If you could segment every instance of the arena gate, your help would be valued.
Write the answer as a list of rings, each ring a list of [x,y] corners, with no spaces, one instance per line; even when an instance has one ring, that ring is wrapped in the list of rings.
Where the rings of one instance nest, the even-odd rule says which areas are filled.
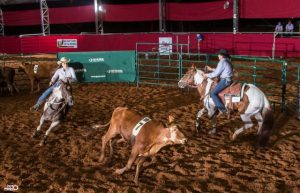
[[[187,69],[191,64],[195,64],[199,68],[203,69],[207,65],[214,67],[218,64],[218,59],[216,54],[190,53],[186,44],[168,44],[169,48],[166,50],[166,46],[158,43],[137,43],[136,46],[137,82],[137,87],[141,84],[172,86],[177,86],[177,83]],[[275,109],[279,106],[281,111],[287,111],[287,104],[296,104],[297,86],[297,81],[299,81],[299,69],[298,70],[298,75],[293,74],[295,69],[289,66],[286,60],[281,60],[259,57],[237,56],[231,56],[232,62],[236,71],[237,71],[235,79],[242,83],[246,82],[256,85],[260,88],[267,94]],[[292,81],[293,80],[286,75],[297,76],[298,80]],[[300,107],[300,98],[298,104]],[[164,50],[160,48],[164,46]]]

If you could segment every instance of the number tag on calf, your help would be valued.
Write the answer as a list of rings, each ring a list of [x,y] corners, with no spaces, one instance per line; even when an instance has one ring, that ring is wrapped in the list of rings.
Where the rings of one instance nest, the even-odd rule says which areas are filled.
[[[36,63],[34,66],[34,74],[37,74],[38,70],[38,66],[39,67]]]

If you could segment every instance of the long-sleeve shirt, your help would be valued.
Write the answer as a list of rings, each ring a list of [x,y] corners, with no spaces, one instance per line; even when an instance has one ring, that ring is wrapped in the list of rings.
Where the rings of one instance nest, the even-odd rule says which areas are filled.
[[[294,28],[294,25],[292,23],[288,23],[286,26],[286,32],[293,32]]]
[[[276,24],[275,31],[276,32],[283,32],[283,26],[279,24],[277,26]]]
[[[53,83],[57,81],[57,79],[61,80],[65,82],[66,82],[68,78],[71,82],[76,82],[77,80],[74,69],[71,67],[67,67],[66,70],[64,68],[60,68],[57,70],[56,71],[51,80],[52,83],[53,81]]]
[[[233,68],[231,62],[226,58],[222,58],[219,62],[216,69],[212,72],[206,75],[208,76],[206,77],[213,78],[220,76],[220,78],[229,78],[233,77]]]

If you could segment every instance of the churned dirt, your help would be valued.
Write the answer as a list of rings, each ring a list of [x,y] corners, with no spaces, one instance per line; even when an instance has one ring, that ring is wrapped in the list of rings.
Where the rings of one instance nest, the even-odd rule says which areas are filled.
[[[45,146],[39,147],[41,137],[34,140],[31,136],[38,124],[42,111],[34,112],[28,111],[40,94],[30,94],[23,92],[13,97],[5,96],[0,98],[0,190],[4,190],[7,185],[18,185],[18,192],[221,192],[259,192],[263,193],[278,192],[300,192],[300,121],[296,118],[291,110],[288,115],[276,113],[274,130],[266,148],[255,149],[256,128],[250,129],[233,141],[229,140],[235,128],[243,126],[237,116],[231,121],[220,117],[218,126],[219,130],[215,136],[208,133],[211,125],[208,119],[204,118],[202,122],[203,129],[198,137],[193,133],[196,113],[201,107],[196,89],[185,92],[173,87],[155,87],[142,85],[138,88],[134,85],[116,83],[112,84],[100,84],[77,84],[73,86],[75,99],[75,104],[68,115],[67,119],[53,132],[49,136],[49,142]],[[115,174],[115,170],[125,166],[130,153],[130,143],[116,143],[113,158],[110,164],[102,165],[98,162],[101,144],[101,138],[107,129],[92,130],[94,124],[108,122],[114,109],[119,106],[127,106],[164,123],[170,113],[174,115],[182,131],[188,139],[187,144],[164,147],[155,157],[146,161],[140,176],[140,183],[137,187],[133,182],[135,171],[135,167],[121,175]],[[44,133],[50,123],[46,123],[42,129]]]

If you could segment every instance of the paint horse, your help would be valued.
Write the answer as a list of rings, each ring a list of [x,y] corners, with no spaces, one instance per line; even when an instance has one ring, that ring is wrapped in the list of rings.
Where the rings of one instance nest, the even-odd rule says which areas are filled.
[[[222,91],[219,96],[223,101],[226,107],[230,109],[234,113],[238,113],[240,117],[244,124],[241,128],[236,129],[232,136],[232,140],[236,139],[236,137],[244,131],[254,126],[254,125],[251,119],[254,116],[258,123],[258,132],[257,130],[258,138],[257,145],[262,146],[266,145],[272,130],[273,124],[273,111],[270,103],[263,92],[259,88],[252,84],[245,84],[241,85],[236,82]],[[181,88],[192,87],[197,89],[200,95],[200,101],[203,101],[204,107],[197,113],[196,124],[196,133],[201,129],[200,120],[203,114],[207,112],[209,119],[211,119],[213,126],[212,130],[209,132],[213,134],[217,131],[216,127],[217,109],[210,95],[210,91],[216,86],[217,82],[209,78],[204,78],[204,72],[198,69],[193,65],[192,65],[178,83],[178,86]],[[234,86],[234,84],[240,87],[240,92],[238,97],[238,100],[232,101],[234,95],[229,94],[229,101],[226,97],[230,91]]]
[[[46,102],[44,106],[43,113],[40,119],[40,123],[35,131],[32,136],[36,138],[39,134],[44,121],[50,121],[52,122],[45,134],[44,137],[40,143],[40,146],[44,145],[48,142],[47,141],[48,136],[52,129],[56,127],[63,120],[64,120],[69,109],[74,103],[72,95],[72,88],[69,82],[65,82],[60,80],[59,84],[60,85],[54,88],[52,93]]]

